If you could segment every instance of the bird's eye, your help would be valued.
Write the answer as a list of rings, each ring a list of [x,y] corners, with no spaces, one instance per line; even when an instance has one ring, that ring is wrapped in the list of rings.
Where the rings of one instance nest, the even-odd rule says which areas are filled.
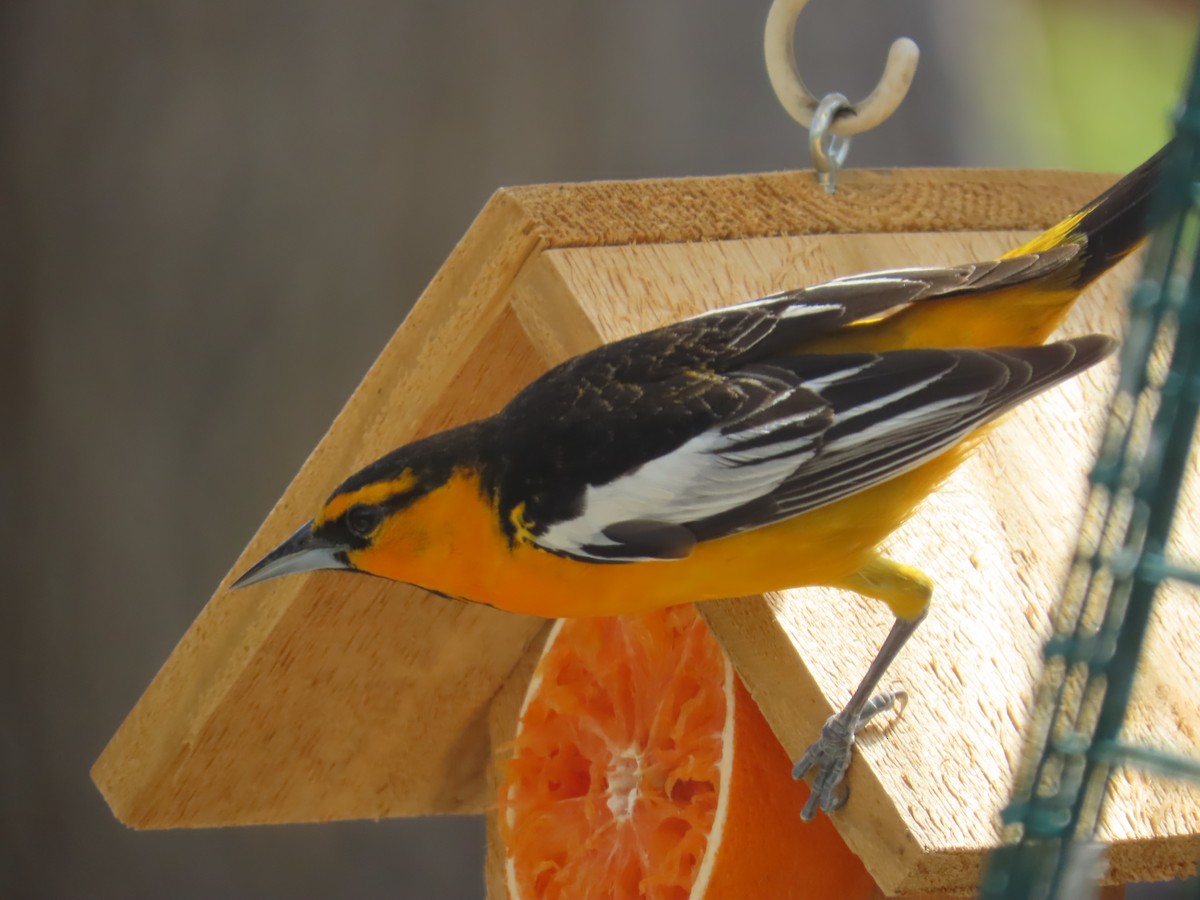
[[[381,518],[381,511],[378,507],[363,505],[354,505],[345,514],[345,520],[346,526],[351,533],[359,537],[366,538],[377,528]]]

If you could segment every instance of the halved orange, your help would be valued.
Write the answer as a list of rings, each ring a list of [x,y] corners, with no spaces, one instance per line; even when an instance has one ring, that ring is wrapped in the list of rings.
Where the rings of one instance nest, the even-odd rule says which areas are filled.
[[[525,698],[513,750],[499,793],[499,818],[510,900],[587,900],[591,898],[667,900],[731,900],[789,898],[853,900],[875,896],[875,884],[824,816],[807,825],[798,818],[809,789],[790,777],[791,762],[695,609],[687,605],[640,616],[563,620],[552,631]]]

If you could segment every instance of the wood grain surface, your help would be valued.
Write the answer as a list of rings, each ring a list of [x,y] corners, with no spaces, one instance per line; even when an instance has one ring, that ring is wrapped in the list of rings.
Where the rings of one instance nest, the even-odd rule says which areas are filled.
[[[960,893],[974,888],[984,851],[997,840],[996,815],[1008,794],[1050,614],[1072,549],[1090,465],[1116,371],[1114,359],[1028,404],[1005,419],[974,455],[885,546],[890,556],[925,569],[937,585],[932,613],[888,676],[914,695],[904,714],[865,734],[851,776],[852,802],[833,819],[885,891]],[[552,309],[560,322],[572,321],[561,309],[568,296],[591,312],[577,342],[558,338],[561,353],[577,352],[596,337],[609,340],[730,301],[877,267],[950,263],[990,258],[1019,243],[1029,232],[825,235],[637,247],[554,250],[541,254],[517,284],[537,284],[540,290],[515,293],[522,321],[541,328]],[[891,622],[882,605],[832,589],[812,588],[776,596],[705,603],[700,607],[787,748],[796,757],[816,737],[824,720],[847,700]],[[1122,774],[1101,836],[1112,843],[1111,877],[1120,882],[1180,875],[1193,865],[1200,828],[1200,794],[1181,785]],[[1129,729],[1130,734],[1186,749],[1200,716],[1200,674],[1192,648],[1200,608],[1177,587],[1162,599]],[[1131,259],[1081,298],[1061,333],[1120,333],[1122,302],[1139,263]],[[1180,518],[1179,549],[1195,548],[1198,517],[1192,492]]]
[[[506,290],[539,239],[509,200],[499,196],[486,208],[406,320],[93,768],[93,777],[119,819],[139,828],[202,826],[477,811],[485,804],[486,705],[541,623],[481,606],[446,601],[411,587],[340,573],[320,572],[227,593],[224,585],[307,519],[330,490],[352,471],[388,450],[417,436],[493,412],[543,367],[507,305]]]

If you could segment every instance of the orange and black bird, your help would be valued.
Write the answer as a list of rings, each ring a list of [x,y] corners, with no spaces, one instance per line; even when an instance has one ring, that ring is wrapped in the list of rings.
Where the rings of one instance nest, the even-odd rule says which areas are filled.
[[[832,718],[795,768],[796,777],[817,770],[804,818],[843,803],[842,781],[857,730],[893,698],[871,698],[884,671],[926,613],[933,587],[922,572],[882,556],[876,548],[957,465],[989,422],[1028,398],[1086,369],[1111,353],[1113,341],[1096,335],[1044,344],[1082,289],[1128,253],[1146,234],[1148,196],[1163,157],[1161,152],[1072,217],[998,260],[949,267],[901,269],[854,276],[730,306],[594,349],[549,370],[493,416],[402,446],[347,478],[297,532],[238,579],[236,588],[292,573],[328,568],[367,573],[519,613],[555,617],[635,613],[677,604],[813,585],[844,587],[888,603],[897,621],[848,705]]]

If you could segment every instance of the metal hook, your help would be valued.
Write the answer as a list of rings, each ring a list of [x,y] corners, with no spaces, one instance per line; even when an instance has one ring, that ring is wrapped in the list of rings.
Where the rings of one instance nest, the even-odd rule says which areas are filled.
[[[830,93],[820,101],[812,118],[809,135],[809,150],[819,182],[825,189],[827,193],[834,193],[836,186],[836,177],[844,162],[849,148],[850,138],[832,134],[831,127],[840,111],[850,107],[847,99],[841,93]]]
[[[787,112],[804,127],[810,128],[820,103],[805,85],[796,68],[794,50],[794,35],[797,18],[809,0],[774,0],[768,14],[764,37],[764,50],[768,75],[775,93]],[[906,96],[915,73],[919,56],[919,47],[910,39],[905,37],[895,40],[890,48],[882,77],[872,92],[862,102],[846,105],[848,112],[835,117],[829,128],[829,134],[843,138],[862,133],[878,125],[892,115]]]

